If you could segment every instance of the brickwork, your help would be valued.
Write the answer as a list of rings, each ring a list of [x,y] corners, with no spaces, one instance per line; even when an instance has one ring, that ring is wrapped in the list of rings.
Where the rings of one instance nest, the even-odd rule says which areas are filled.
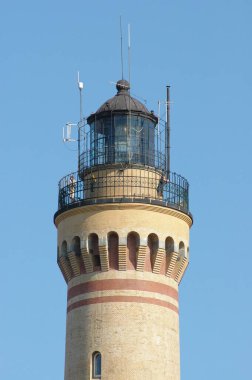
[[[176,265],[178,257],[178,253],[176,252],[172,252],[168,254],[167,255],[167,261],[166,270],[166,274],[168,277],[172,277],[174,278],[173,274],[174,274],[175,265]]]
[[[61,256],[58,261],[58,264],[61,271],[65,280],[68,282],[72,277],[72,272],[70,264],[69,266],[69,261],[63,256]]]
[[[180,380],[179,353],[178,285],[188,264],[187,250],[189,246],[189,230],[191,223],[190,218],[179,212],[152,205],[113,205],[86,206],[66,212],[57,218],[59,255],[58,260],[59,266],[68,285],[65,380],[92,380],[92,354],[97,351],[102,354],[102,380]],[[66,242],[64,246],[70,247],[74,237],[80,238],[81,249],[80,254],[72,250],[61,252],[62,242]],[[166,244],[168,238],[173,242],[173,246]]]
[[[145,247],[145,255],[144,260],[145,258],[144,265],[144,271],[148,272],[152,272],[152,270],[151,255],[150,248],[148,247],[149,246]]]
[[[100,258],[101,264],[101,270],[104,271],[108,271],[109,269],[109,258],[107,246],[102,245],[104,246],[99,247]]]
[[[93,264],[91,256],[88,251],[87,248],[83,248],[81,251],[81,255],[84,265],[86,272],[89,273],[93,271]]]
[[[71,251],[68,255],[69,260],[73,275],[76,276],[80,275],[81,271],[80,260],[79,256],[75,254],[75,252]]]
[[[130,249],[122,245],[118,246],[118,240],[113,240],[109,248],[103,245],[99,247],[99,255],[100,265],[95,265],[91,254],[88,253],[87,249],[82,249],[81,258],[72,251],[67,254],[67,257],[63,256],[59,257],[58,264],[60,269],[66,282],[67,282],[74,277],[84,273],[90,273],[99,271],[118,270],[122,271],[131,270],[135,270],[134,263],[136,261],[136,271],[151,272],[162,275],[165,275],[174,279],[179,283],[181,280],[188,265],[188,259],[185,257],[179,259],[179,254],[176,252],[169,253],[167,254],[164,249],[159,248],[156,254],[151,257],[149,246],[140,246],[136,249],[130,248]]]
[[[118,269],[122,271],[128,270],[127,269],[127,264],[129,261],[127,254],[127,247],[124,245],[119,245],[118,248]]]
[[[66,354],[65,380],[76,379],[91,379],[90,366],[92,353],[97,350],[102,353],[102,380],[118,380],[141,379],[144,374],[146,379],[155,380],[167,379],[174,380],[179,380],[179,340],[177,282],[164,276],[162,284],[159,280],[160,276],[151,273],[110,271],[82,276],[69,281]]]
[[[159,274],[160,272],[161,274],[161,265],[164,260],[165,262],[165,250],[161,248],[159,248],[156,254],[153,269],[153,273]]]

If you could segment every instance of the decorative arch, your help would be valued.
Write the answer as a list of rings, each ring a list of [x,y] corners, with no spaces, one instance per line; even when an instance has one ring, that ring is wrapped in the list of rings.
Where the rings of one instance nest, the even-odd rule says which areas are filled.
[[[170,254],[170,253],[174,252],[174,241],[172,237],[167,237],[165,241],[165,248],[166,254]]]
[[[91,255],[93,263],[93,267],[94,271],[100,271],[101,269],[101,263],[99,251],[99,242],[98,235],[95,233],[91,233],[88,237],[88,242],[89,254]]]
[[[159,246],[159,241],[158,236],[154,233],[152,233],[148,235],[147,246],[147,251],[145,263],[145,270],[148,271],[152,271],[154,267],[155,261]]]
[[[118,252],[119,238],[117,233],[113,231],[108,233],[108,248],[109,264],[109,268],[111,269],[118,270]]]
[[[79,236],[75,236],[72,240],[71,247],[71,251],[75,252],[75,254],[79,256],[81,252],[80,243],[80,238]]]
[[[180,241],[179,246],[179,255],[180,257],[184,257],[185,255],[185,245],[183,241]]]
[[[137,263],[137,254],[140,243],[140,239],[139,234],[133,231],[129,233],[127,237],[127,269],[132,270],[136,269]]]
[[[66,240],[64,240],[61,245],[61,256],[67,256],[68,249]]]
[[[169,266],[171,270],[175,264],[176,258],[175,260],[175,255],[173,260],[172,255],[174,251],[175,247],[175,246],[173,238],[169,236],[165,240],[165,255],[161,265],[161,268],[160,273],[164,275],[166,275],[168,271]]]

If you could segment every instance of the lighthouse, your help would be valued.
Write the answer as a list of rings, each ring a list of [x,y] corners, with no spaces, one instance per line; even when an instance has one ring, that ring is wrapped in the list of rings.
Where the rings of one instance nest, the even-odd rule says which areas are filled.
[[[189,262],[189,231],[192,224],[192,216],[189,210],[189,184],[185,178],[170,170],[170,129],[169,115],[170,95],[167,87],[166,120],[162,120],[138,100],[131,96],[129,81],[119,80],[116,84],[116,95],[108,100],[86,119],[82,118],[78,125],[78,160],[75,171],[67,175],[59,181],[58,206],[54,219],[57,230],[57,262],[67,285],[67,309],[65,367],[65,380],[180,380],[179,310],[179,285]]]

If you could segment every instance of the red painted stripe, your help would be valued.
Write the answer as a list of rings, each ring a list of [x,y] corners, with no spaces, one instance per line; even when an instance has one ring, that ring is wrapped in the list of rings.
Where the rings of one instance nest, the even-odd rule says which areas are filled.
[[[169,296],[178,301],[178,294],[177,290],[172,287],[168,285],[155,282],[151,281],[134,279],[107,279],[103,280],[91,281],[87,282],[74,286],[68,290],[68,302],[72,298],[83,294],[97,291],[112,290],[135,290],[153,292]]]
[[[77,308],[93,304],[103,303],[116,302],[127,302],[144,303],[156,305],[163,307],[168,308],[178,313],[178,307],[168,302],[162,300],[151,298],[135,296],[105,296],[103,297],[98,297],[84,300],[78,301],[72,304],[67,308],[67,312],[69,312]]]

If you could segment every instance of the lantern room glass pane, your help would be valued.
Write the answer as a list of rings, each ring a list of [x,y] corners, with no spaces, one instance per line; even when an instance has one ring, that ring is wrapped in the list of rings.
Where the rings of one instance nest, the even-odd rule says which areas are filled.
[[[129,133],[128,118],[127,114],[122,116],[114,116],[114,144],[115,158],[115,162],[128,162],[129,160],[128,153]]]
[[[113,115],[97,120],[90,125],[90,165],[93,166],[103,164],[128,162],[151,166],[155,166],[155,123],[147,118],[128,114],[129,115]]]

